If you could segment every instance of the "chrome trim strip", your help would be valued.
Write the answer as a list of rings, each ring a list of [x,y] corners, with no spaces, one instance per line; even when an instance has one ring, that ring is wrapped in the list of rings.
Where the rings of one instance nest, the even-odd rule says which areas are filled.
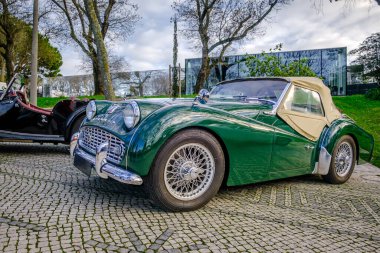
[[[142,178],[138,175],[126,170],[108,163],[105,161],[101,168],[101,172],[109,177],[114,179],[122,183],[134,185],[141,185],[143,182]],[[79,156],[91,163],[94,167],[96,163],[96,158],[84,151],[79,148],[76,148],[74,154]]]
[[[0,98],[0,101],[2,101],[10,90],[13,85],[14,82],[19,75],[19,73],[15,73],[14,75],[8,84],[6,89],[2,91],[4,92]]]
[[[274,106],[272,112],[273,110],[275,114],[279,106],[282,102],[282,101],[287,93],[291,85],[291,82],[288,82],[284,90],[280,96],[277,102]]]
[[[291,85],[291,82],[288,82],[285,88],[277,101],[274,105],[271,111],[267,112],[263,112],[266,114],[271,115],[276,115],[277,111],[278,108],[288,91]]]
[[[326,147],[321,147],[319,157],[318,162],[315,163],[315,166],[313,171],[312,174],[326,175],[328,174],[331,161],[331,156],[325,148]]]

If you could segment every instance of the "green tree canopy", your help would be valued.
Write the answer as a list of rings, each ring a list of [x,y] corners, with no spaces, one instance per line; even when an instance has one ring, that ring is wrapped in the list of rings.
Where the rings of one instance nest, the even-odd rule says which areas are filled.
[[[270,49],[270,53],[263,52],[259,55],[248,56],[245,60],[246,65],[250,76],[258,77],[261,76],[279,76],[283,77],[298,76],[317,76],[315,72],[308,66],[308,60],[305,58],[298,60],[292,62],[287,64],[284,64],[275,53],[281,51],[282,45],[276,45],[275,49]]]
[[[358,48],[350,51],[349,54],[358,56],[351,64],[364,65],[364,72],[366,76],[370,77],[374,77],[377,81],[378,84],[380,84],[380,33],[374,33],[363,41]]]
[[[62,61],[62,57],[59,51],[56,47],[53,47],[50,43],[48,38],[40,35],[39,38],[39,43],[38,54],[39,56],[38,61],[39,71],[43,76],[50,77],[54,77],[60,75],[60,67],[61,67],[63,63]]]
[[[5,18],[0,15],[0,34],[0,61],[6,65],[7,79],[9,80],[12,75],[14,74],[15,66],[19,67],[15,70],[20,72],[20,66],[26,65],[24,72],[29,73],[31,57],[32,28],[25,22],[15,17],[9,15]],[[47,37],[39,35],[39,56],[38,61],[39,69],[39,73],[45,76],[49,76],[50,77],[59,75],[60,69],[62,65],[62,57],[58,49],[51,45]]]

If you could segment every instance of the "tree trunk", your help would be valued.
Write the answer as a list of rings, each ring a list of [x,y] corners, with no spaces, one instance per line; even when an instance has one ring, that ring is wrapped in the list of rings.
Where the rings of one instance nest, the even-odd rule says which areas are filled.
[[[8,44],[7,43],[7,48],[5,51],[5,55],[4,59],[6,63],[6,81],[9,82],[14,75],[14,71],[13,54],[13,46]]]
[[[6,66],[4,58],[1,63],[1,72],[0,81],[2,82],[6,82]]]
[[[138,86],[139,92],[139,96],[142,97],[143,95],[143,86],[144,84],[143,83]]]
[[[104,88],[103,86],[101,74],[100,70],[100,66],[95,62],[93,62],[93,69],[94,87],[94,95],[104,95]]]
[[[31,64],[31,68],[30,87],[30,102],[31,104],[36,106],[37,104],[37,93],[38,71],[38,0],[34,0],[33,11],[33,19],[32,40],[32,46],[31,59],[32,57]]]
[[[94,35],[94,39],[97,49],[97,61],[99,66],[101,79],[102,83],[103,83],[105,99],[110,100],[114,100],[115,96],[112,84],[111,76],[109,67],[108,56],[107,52],[103,38],[99,21],[97,18],[94,7],[94,3],[93,0],[84,0],[85,7],[88,14],[90,24]]]
[[[194,90],[195,93],[198,93],[204,86],[204,85],[208,78],[210,73],[210,59],[208,55],[208,49],[204,47],[202,50],[202,61],[200,70],[198,74],[197,79]]]

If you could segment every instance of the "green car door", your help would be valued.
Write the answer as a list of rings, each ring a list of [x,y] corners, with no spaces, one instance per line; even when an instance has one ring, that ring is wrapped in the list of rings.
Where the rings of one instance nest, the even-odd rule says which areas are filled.
[[[273,147],[272,152],[272,157],[269,172],[269,177],[272,179],[307,174],[310,170],[312,155],[315,147],[315,143],[302,136],[295,131],[285,122],[280,118],[273,124],[276,128],[275,130]]]
[[[319,94],[315,91],[306,88],[293,85],[285,98],[279,107],[279,112],[276,114],[278,119],[274,122],[275,132],[273,149],[269,175],[270,178],[280,178],[305,174],[309,174],[312,170],[311,166],[314,150],[320,134],[327,123],[324,113],[323,108]]]

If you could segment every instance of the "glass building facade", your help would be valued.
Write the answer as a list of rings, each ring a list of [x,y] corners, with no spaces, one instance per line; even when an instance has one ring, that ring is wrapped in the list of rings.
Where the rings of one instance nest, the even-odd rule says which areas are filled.
[[[296,60],[305,59],[307,60],[307,64],[317,75],[322,77],[325,84],[330,88],[332,95],[346,95],[347,79],[347,47],[343,47],[339,48],[334,48],[310,50],[293,51],[269,53],[276,56],[283,63],[288,64]],[[214,86],[219,82],[226,80],[245,77],[249,77],[249,74],[245,59],[250,55],[235,55],[233,56],[226,56],[212,69],[208,79],[205,84],[205,88],[211,89]],[[194,93],[194,88],[199,70],[201,65],[201,58],[185,59],[185,72],[186,94],[190,94]],[[260,54],[253,54],[256,56],[260,56]]]

